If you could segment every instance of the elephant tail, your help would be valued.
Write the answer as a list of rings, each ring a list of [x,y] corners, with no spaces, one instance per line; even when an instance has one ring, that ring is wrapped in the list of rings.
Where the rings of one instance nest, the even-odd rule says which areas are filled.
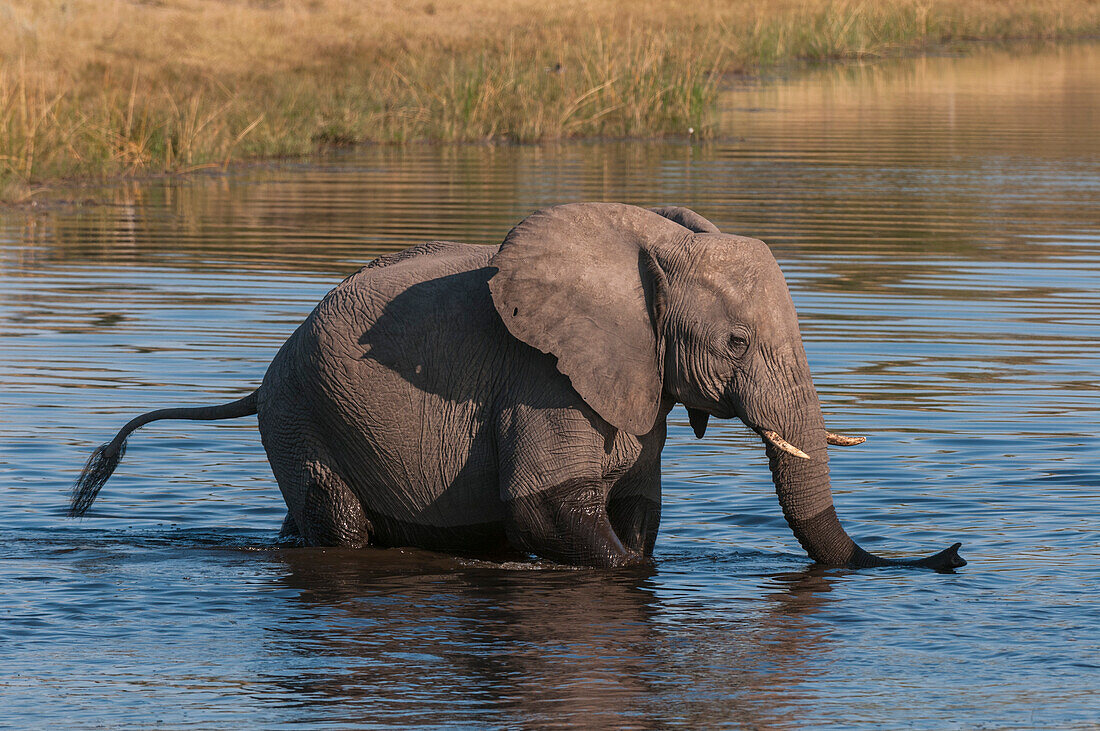
[[[85,465],[71,492],[71,499],[68,515],[72,517],[81,517],[90,509],[100,490],[116,469],[125,452],[127,438],[133,431],[150,422],[165,419],[212,420],[235,418],[257,414],[257,391],[230,403],[207,407],[160,409],[143,414],[133,419],[122,428],[112,441],[96,448]]]

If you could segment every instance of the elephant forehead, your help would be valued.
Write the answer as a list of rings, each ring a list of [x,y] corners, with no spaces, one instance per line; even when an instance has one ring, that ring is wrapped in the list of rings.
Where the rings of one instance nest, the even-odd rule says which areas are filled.
[[[689,308],[697,312],[710,311],[716,316],[749,323],[758,334],[769,333],[778,336],[788,336],[797,325],[797,318],[787,285],[779,266],[765,244],[759,240],[736,237],[720,237],[732,241],[718,241],[697,251],[691,262],[686,286],[681,292]]]
[[[696,250],[692,262],[691,271],[699,283],[706,288],[735,296],[760,297],[786,295],[786,285],[782,272],[767,246],[762,241],[742,237],[722,236],[706,236],[699,238],[718,239],[706,242]]]
[[[729,273],[733,271],[741,273],[765,272],[778,274],[778,266],[768,246],[763,241],[753,238],[723,234],[695,234],[685,243],[691,252],[693,265],[697,270],[707,272]]]

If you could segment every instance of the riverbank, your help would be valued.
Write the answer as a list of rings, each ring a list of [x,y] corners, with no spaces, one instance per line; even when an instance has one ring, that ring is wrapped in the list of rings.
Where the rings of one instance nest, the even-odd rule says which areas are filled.
[[[688,10],[669,0],[425,1],[363,5],[352,0],[314,0],[307,4],[170,0],[136,3],[125,0],[31,0],[0,8],[0,165],[0,200],[24,200],[49,181],[200,169],[242,159],[306,154],[326,145],[485,140],[531,141],[588,136],[707,136],[714,128],[718,83],[729,73],[750,73],[780,64],[895,55],[964,40],[1067,39],[1100,35],[1100,4],[1081,0],[1063,2],[903,0],[881,3],[813,0],[756,7],[748,1],[694,3]]]

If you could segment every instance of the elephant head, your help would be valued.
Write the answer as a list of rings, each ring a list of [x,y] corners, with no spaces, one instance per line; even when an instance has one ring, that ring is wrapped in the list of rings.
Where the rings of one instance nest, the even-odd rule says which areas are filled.
[[[593,203],[557,206],[531,215],[509,233],[492,263],[498,270],[489,283],[494,304],[512,336],[557,358],[558,367],[589,406],[613,427],[640,436],[654,427],[662,403],[670,398],[686,406],[697,436],[703,436],[709,416],[742,419],[765,443],[775,488],[787,522],[810,557],[819,563],[857,567],[905,563],[946,570],[965,564],[954,546],[928,558],[904,562],[877,557],[860,548],[843,530],[833,507],[827,452],[829,439],[802,342],[796,312],[783,275],[766,244],[756,239],[723,234],[707,220],[686,209],[644,209],[621,204]]]

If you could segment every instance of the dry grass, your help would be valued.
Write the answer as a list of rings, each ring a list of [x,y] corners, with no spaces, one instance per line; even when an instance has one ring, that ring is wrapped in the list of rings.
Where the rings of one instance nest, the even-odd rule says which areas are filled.
[[[322,144],[424,140],[538,140],[565,137],[706,133],[713,128],[717,86],[723,74],[796,60],[820,60],[891,54],[959,39],[1066,38],[1100,34],[1100,2],[1081,0],[1058,2],[1002,0],[806,0],[799,2],[629,0],[415,0],[399,3],[388,0],[0,0],[0,199],[18,197],[39,181],[220,165],[233,158],[307,153]]]

